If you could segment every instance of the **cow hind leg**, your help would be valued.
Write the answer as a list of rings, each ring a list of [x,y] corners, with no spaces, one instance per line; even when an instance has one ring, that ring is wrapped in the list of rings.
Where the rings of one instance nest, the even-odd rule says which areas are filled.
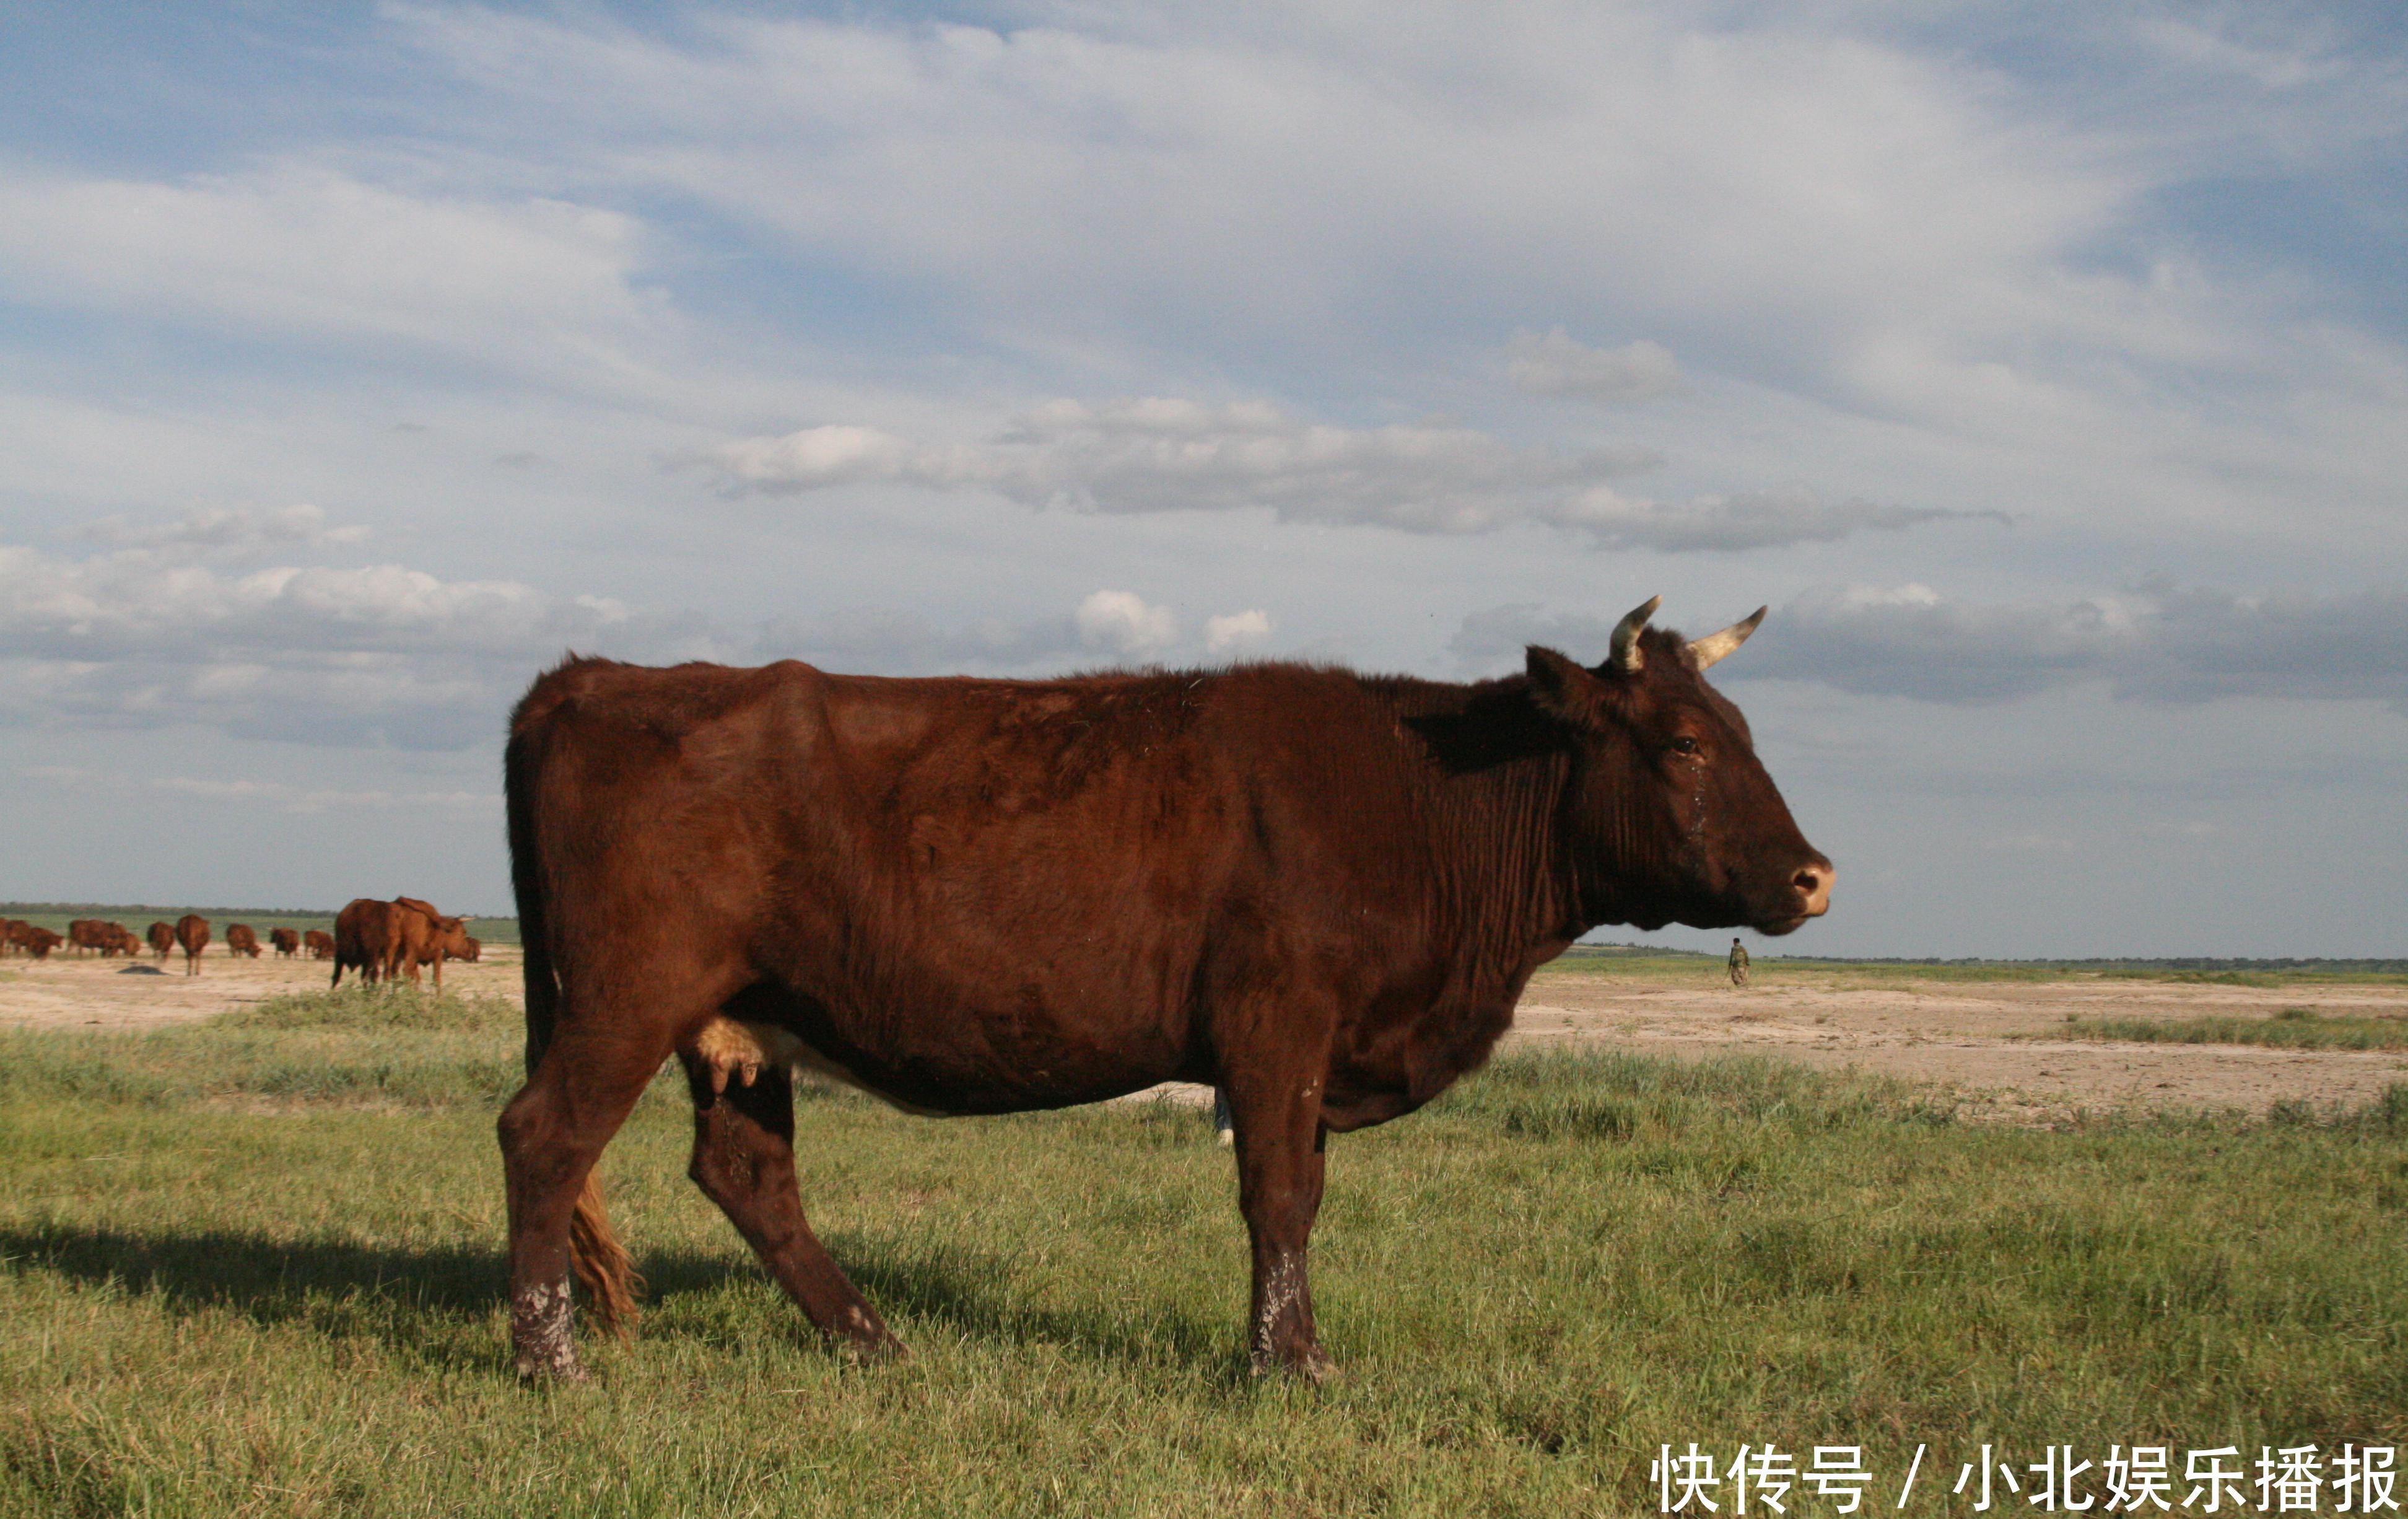
[[[554,1039],[524,1087],[504,1110],[497,1126],[505,1165],[509,1217],[511,1334],[516,1369],[523,1377],[584,1378],[574,1343],[569,1277],[573,1254],[605,1327],[622,1326],[633,1314],[633,1267],[610,1232],[592,1180],[593,1167],[669,1052],[666,1035],[655,1043],[638,1029],[621,1029],[611,1038],[581,1038],[566,1029]]]
[[[754,1061],[736,1072],[699,1039],[681,1051],[695,1108],[695,1136],[689,1174],[706,1195],[724,1211],[772,1275],[821,1333],[862,1360],[899,1358],[905,1348],[828,1254],[807,1223],[799,1199],[793,1153],[793,1092],[791,1079],[783,1066]]]

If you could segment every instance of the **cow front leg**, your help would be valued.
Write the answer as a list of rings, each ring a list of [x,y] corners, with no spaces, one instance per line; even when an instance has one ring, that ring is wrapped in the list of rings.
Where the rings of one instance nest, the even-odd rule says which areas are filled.
[[[900,1358],[905,1348],[832,1259],[809,1225],[800,1205],[793,1151],[792,1082],[782,1064],[752,1064],[737,1082],[711,1057],[724,1051],[690,1046],[681,1052],[695,1109],[695,1138],[688,1174],[728,1217],[777,1281],[822,1334],[863,1361]],[[713,1020],[713,1026],[743,1027],[724,1020]]]
[[[1312,1076],[1266,1079],[1233,1076],[1227,1084],[1240,1180],[1240,1204],[1251,1237],[1253,1275],[1249,1344],[1251,1369],[1258,1376],[1283,1369],[1318,1384],[1336,1375],[1336,1367],[1317,1340],[1308,1273],[1308,1240],[1323,1195],[1326,1168],[1320,1109],[1322,1078]]]

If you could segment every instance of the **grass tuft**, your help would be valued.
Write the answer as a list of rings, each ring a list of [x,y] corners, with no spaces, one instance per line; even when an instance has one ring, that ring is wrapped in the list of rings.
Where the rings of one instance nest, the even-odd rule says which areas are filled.
[[[2071,1017],[2043,1033],[2018,1035],[2011,1037],[2189,1044],[2229,1044],[2321,1050],[2408,1050],[2408,1019],[2390,1017],[2325,1016],[2309,1008],[2287,1008],[2271,1018],[2210,1016],[2175,1020]]]

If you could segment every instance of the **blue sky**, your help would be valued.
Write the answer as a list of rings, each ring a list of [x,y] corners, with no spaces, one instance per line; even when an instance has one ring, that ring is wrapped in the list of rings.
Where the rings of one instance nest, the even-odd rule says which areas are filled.
[[[1718,673],[1841,882],[1833,916],[1785,946],[1804,953],[2401,954],[2408,810],[2408,39],[2395,7],[2154,5],[1179,6],[1086,4],[969,7],[14,7],[0,23],[0,769],[14,796],[0,896],[321,904],[405,890],[480,910],[506,903],[496,776],[501,713],[564,646],[640,659],[807,657],[835,669],[1028,674],[1128,662],[1303,656],[1463,680],[1513,668],[1533,638],[1596,660],[1613,617],[1653,593],[1693,633],[1771,604],[1764,632]]]

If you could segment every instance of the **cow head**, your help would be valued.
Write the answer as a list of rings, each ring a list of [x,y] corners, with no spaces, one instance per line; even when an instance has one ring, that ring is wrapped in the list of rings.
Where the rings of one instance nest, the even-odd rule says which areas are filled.
[[[1552,649],[1530,647],[1526,672],[1534,702],[1571,734],[1572,763],[1567,817],[1581,912],[1588,923],[1627,923],[1649,930],[1675,921],[1696,927],[1750,926],[1769,934],[1785,934],[1827,910],[1834,872],[1829,861],[1807,843],[1754,750],[1750,729],[1738,709],[1704,681],[1703,670],[1736,649],[1755,629],[1765,612],[1695,642],[1646,624],[1661,599],[1653,597],[1616,625],[1606,662],[1588,669]]]

